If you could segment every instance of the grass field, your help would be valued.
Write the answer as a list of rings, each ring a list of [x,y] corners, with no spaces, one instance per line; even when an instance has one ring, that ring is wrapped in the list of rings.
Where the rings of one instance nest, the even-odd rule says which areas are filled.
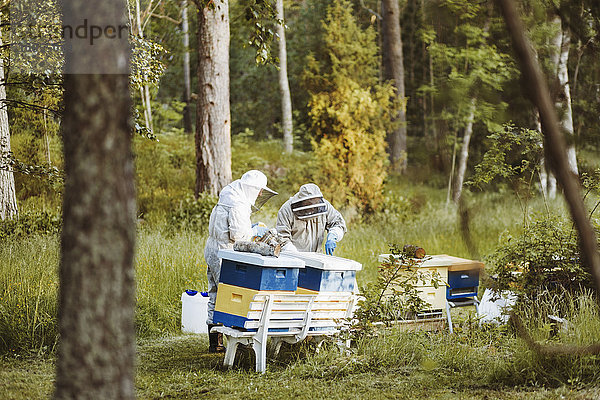
[[[142,399],[197,399],[206,397],[224,399],[399,399],[535,399],[539,400],[566,399],[595,399],[600,397],[600,388],[589,385],[532,385],[527,382],[515,385],[493,380],[494,374],[503,374],[498,365],[490,364],[492,349],[469,349],[468,353],[479,353],[476,357],[464,358],[463,344],[456,345],[445,336],[419,334],[416,341],[418,345],[409,345],[416,340],[406,334],[391,333],[377,345],[404,351],[381,365],[380,360],[390,355],[387,351],[379,357],[368,349],[363,349],[350,356],[340,356],[338,352],[330,349],[315,356],[310,353],[303,358],[305,349],[291,349],[282,357],[270,361],[266,374],[260,375],[253,373],[249,360],[240,359],[236,368],[228,371],[222,369],[222,356],[209,354],[205,350],[207,343],[194,335],[170,336],[140,342],[138,346],[138,363],[136,377],[137,398]],[[0,396],[4,399],[38,399],[50,397],[53,389],[54,359],[50,356],[6,357],[1,359],[0,378]],[[446,347],[444,351],[428,352],[427,347],[419,348],[425,342],[430,342],[429,346],[439,348]]]
[[[341,354],[334,347],[317,354],[304,346],[292,347],[276,360],[270,360],[266,375],[256,375],[249,360],[242,360],[234,370],[226,371],[221,368],[222,356],[207,354],[207,338],[180,334],[181,293],[187,289],[206,290],[206,268],[203,257],[205,235],[195,232],[174,232],[154,225],[139,228],[136,253],[138,360],[136,383],[139,399],[173,398],[192,399],[203,397],[265,399],[295,398],[410,399],[594,399],[600,397],[600,360],[596,357],[565,357],[543,358],[529,350],[510,328],[480,329],[470,308],[456,310],[455,334],[449,335],[447,331],[410,333],[387,329],[380,330],[377,336],[357,338],[350,354]],[[462,257],[483,259],[495,249],[501,235],[519,233],[524,219],[523,209],[514,197],[504,194],[473,194],[468,198],[469,234],[474,245],[470,248],[466,246],[455,206],[445,204],[445,191],[425,186],[397,183],[395,189],[400,211],[366,220],[348,219],[348,232],[336,250],[336,255],[356,260],[364,265],[358,276],[359,286],[375,281],[378,271],[377,255],[389,252],[389,244],[419,244],[430,254],[444,253]],[[57,236],[35,236],[1,243],[0,251],[0,399],[44,398],[52,393],[56,330],[56,306],[59,248]],[[527,326],[538,341],[555,343],[588,344],[600,338],[600,319],[596,302],[590,298],[557,299],[572,304],[569,318],[573,325],[568,331],[553,336],[548,322],[529,318]],[[560,200],[549,205],[535,199],[528,206],[528,213],[564,213]],[[271,204],[254,217],[273,225],[278,204]]]

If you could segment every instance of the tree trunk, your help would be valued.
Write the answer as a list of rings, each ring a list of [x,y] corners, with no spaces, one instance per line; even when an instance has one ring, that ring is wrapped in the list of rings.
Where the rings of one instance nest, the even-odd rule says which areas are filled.
[[[10,140],[9,122],[8,118],[6,98],[6,81],[4,71],[3,57],[0,57],[0,220],[11,219],[18,216],[18,212],[15,188],[14,177],[12,169],[8,163],[7,158],[10,154],[11,149]],[[2,39],[0,34],[0,49],[2,46]]]
[[[191,134],[193,130],[191,112],[192,112],[190,103],[191,99],[191,80],[190,65],[189,42],[189,28],[187,8],[188,4],[187,0],[183,0],[181,5],[182,9],[182,38],[184,51],[183,56],[184,89],[183,98],[186,105],[183,111],[184,132],[190,134]]]
[[[231,155],[229,85],[229,29],[228,0],[214,2],[214,10],[207,7],[198,10],[198,94],[195,144],[196,142],[196,178],[195,195],[198,196],[200,192],[207,191],[216,195],[226,185],[231,182]]]
[[[398,0],[382,0],[382,7],[383,29],[383,51],[384,79],[388,80],[392,80],[393,84],[396,89],[396,97],[399,101],[400,107],[395,119],[398,123],[398,127],[388,134],[388,148],[389,156],[393,169],[400,172],[405,172],[407,165],[407,140],[406,117],[406,103],[404,79],[404,70],[400,21],[400,12]]]
[[[292,106],[287,71],[287,55],[285,34],[284,11],[283,0],[276,0],[277,19],[281,20],[283,23],[275,25],[279,39],[279,85],[281,97],[282,113],[282,124],[284,151],[290,154],[293,150],[293,133]]]
[[[554,175],[547,164],[543,154],[540,160],[540,179],[541,191],[544,196],[548,199],[555,199],[557,191],[556,179]],[[539,113],[540,112],[536,112],[537,130],[543,138],[543,135]],[[539,146],[543,149],[543,142],[539,142]]]
[[[135,211],[134,169],[131,148],[131,102],[129,88],[129,48],[127,34],[121,39],[100,38],[91,46],[83,39],[74,38],[66,43],[65,48],[72,47],[65,55],[63,136],[66,175],[63,202],[63,224],[61,242],[59,317],[60,342],[57,357],[55,399],[135,399],[134,381],[135,343],[134,318],[135,287],[133,263],[135,235]],[[108,29],[112,26],[128,32],[126,4],[119,0],[76,0],[62,3],[65,26],[76,26],[87,19],[90,24]]]
[[[558,90],[556,98],[556,106],[559,111],[561,126],[568,140],[568,157],[571,170],[577,175],[578,171],[575,147],[573,143],[574,135],[571,100],[568,72],[568,63],[570,43],[570,35],[568,28],[563,29],[560,17],[556,16],[553,22],[560,28],[553,41],[556,51],[555,56],[553,60],[556,67],[556,74],[558,86]]]
[[[140,94],[141,98],[142,106],[144,110],[145,124],[148,131],[153,132],[153,126],[151,104],[151,100],[149,90],[149,86],[145,83],[140,89]],[[140,38],[144,38],[143,27],[141,23],[140,12],[140,1],[136,0],[136,18],[138,34]],[[146,76],[142,77],[145,81]]]
[[[466,172],[469,150],[470,140],[473,132],[474,114],[476,104],[476,100],[473,98],[471,102],[470,110],[465,129],[461,151],[459,156],[458,167],[454,189],[453,200],[457,205],[462,194],[463,183]]]

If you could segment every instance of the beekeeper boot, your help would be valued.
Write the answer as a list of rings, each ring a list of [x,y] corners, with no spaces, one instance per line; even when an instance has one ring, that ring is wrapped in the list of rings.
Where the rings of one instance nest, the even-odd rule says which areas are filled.
[[[225,347],[223,346],[222,335],[220,332],[211,332],[211,329],[218,325],[212,324],[208,324],[209,338],[209,353],[221,353],[225,352]]]

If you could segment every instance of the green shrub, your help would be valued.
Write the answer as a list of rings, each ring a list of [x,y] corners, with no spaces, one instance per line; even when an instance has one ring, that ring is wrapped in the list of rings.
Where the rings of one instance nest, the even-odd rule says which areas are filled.
[[[531,299],[535,299],[538,293],[544,290],[576,292],[585,287],[590,288],[594,286],[591,276],[580,257],[576,231],[574,229],[572,222],[556,216],[546,216],[536,218],[516,237],[509,235],[504,236],[500,245],[488,258],[488,262],[494,267],[492,272],[496,274],[497,278],[493,285],[496,289],[503,290],[511,289]]]
[[[350,1],[336,0],[329,6],[324,24],[324,45],[327,56],[321,60],[309,56],[304,76],[305,84],[310,92],[309,111],[314,137],[313,145],[318,171],[316,182],[334,205],[357,209],[361,212],[369,213],[378,209],[382,201],[383,182],[386,176],[387,157],[385,147],[386,132],[392,127],[391,114],[395,108],[393,87],[389,84],[379,85],[376,58],[377,49],[375,32],[372,27],[362,30],[353,16]]]
[[[190,230],[198,232],[205,232],[207,231],[212,209],[217,204],[218,198],[208,193],[202,192],[196,200],[192,195],[187,196],[179,203],[177,208],[171,212],[168,218],[168,222],[169,226],[173,231]]]
[[[19,215],[19,217],[15,219],[8,219],[0,222],[0,240],[5,239],[19,237],[24,237],[36,234],[45,235],[60,233],[62,222],[61,215],[45,211],[41,212],[25,212]]]
[[[355,331],[360,335],[371,332],[372,323],[380,321],[388,322],[414,318],[419,311],[431,308],[429,304],[420,297],[416,286],[432,286],[436,288],[443,283],[439,275],[425,273],[417,267],[426,259],[415,259],[410,249],[417,246],[404,246],[392,245],[390,250],[391,254],[388,259],[381,263],[376,281],[366,286],[362,291],[363,297],[355,314],[356,322]]]

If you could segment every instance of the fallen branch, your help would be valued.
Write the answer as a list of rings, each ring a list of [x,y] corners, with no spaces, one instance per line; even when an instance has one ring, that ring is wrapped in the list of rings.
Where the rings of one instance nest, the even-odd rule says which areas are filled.
[[[547,345],[536,342],[531,336],[518,315],[511,311],[510,315],[510,319],[520,338],[524,340],[530,348],[540,354],[548,356],[563,355],[593,355],[600,354],[600,343],[595,343],[587,346],[565,345]]]

